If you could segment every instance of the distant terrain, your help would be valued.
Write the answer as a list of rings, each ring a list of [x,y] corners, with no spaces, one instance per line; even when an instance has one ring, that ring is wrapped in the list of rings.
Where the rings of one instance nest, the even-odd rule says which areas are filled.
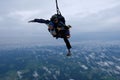
[[[111,41],[107,42],[95,41],[87,41],[85,42],[80,42],[72,43],[73,46],[72,51],[72,55],[71,57],[67,57],[66,54],[66,49],[65,45],[61,45],[55,46],[56,45],[42,46],[37,45],[35,46],[24,47],[8,48],[4,49],[0,49],[0,80],[120,80],[120,41]]]

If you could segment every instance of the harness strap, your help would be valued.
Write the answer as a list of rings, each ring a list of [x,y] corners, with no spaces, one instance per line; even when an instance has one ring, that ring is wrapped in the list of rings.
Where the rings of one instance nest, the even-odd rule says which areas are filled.
[[[58,6],[58,1],[56,0],[56,10],[58,15],[61,15],[61,13]]]

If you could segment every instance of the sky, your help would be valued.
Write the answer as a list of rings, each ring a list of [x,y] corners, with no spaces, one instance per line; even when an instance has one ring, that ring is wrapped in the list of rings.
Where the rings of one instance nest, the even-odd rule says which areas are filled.
[[[46,25],[42,24],[34,23],[28,23],[28,21],[33,19],[35,18],[39,18],[50,19],[51,16],[56,13],[55,0],[6,0],[0,0],[0,6],[1,4],[0,11],[0,43],[6,43],[11,42],[16,43],[20,41],[25,43],[29,41],[37,42],[37,40],[44,42],[45,41],[52,40],[52,38],[47,30],[47,29]],[[120,0],[58,0],[59,7],[62,14],[66,19],[67,24],[68,24],[72,25],[71,34],[74,35],[79,35],[82,31],[83,33],[86,32],[86,33],[93,32],[100,32],[119,33],[120,31]],[[35,39],[38,38],[39,36],[39,39]]]

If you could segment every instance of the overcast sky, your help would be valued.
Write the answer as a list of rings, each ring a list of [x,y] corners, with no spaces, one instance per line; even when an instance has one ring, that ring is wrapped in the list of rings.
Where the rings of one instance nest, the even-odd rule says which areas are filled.
[[[58,0],[60,11],[61,9],[61,12],[66,19],[67,24],[69,24],[73,26],[73,27],[71,30],[72,34],[79,34],[79,32],[120,32],[120,0]],[[52,15],[56,13],[55,2],[55,0],[0,0],[0,37],[5,38],[3,37],[16,36],[22,36],[27,37],[25,36],[40,35],[41,33],[44,38],[46,34],[48,34],[46,25],[40,24],[30,24],[26,22],[28,21],[35,18],[42,18],[49,19],[51,16]]]

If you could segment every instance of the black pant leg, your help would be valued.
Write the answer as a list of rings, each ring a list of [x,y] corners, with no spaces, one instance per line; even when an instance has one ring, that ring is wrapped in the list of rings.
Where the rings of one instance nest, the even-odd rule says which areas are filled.
[[[67,38],[63,38],[65,43],[66,43],[67,49],[68,49],[72,48],[70,43],[68,39]]]

